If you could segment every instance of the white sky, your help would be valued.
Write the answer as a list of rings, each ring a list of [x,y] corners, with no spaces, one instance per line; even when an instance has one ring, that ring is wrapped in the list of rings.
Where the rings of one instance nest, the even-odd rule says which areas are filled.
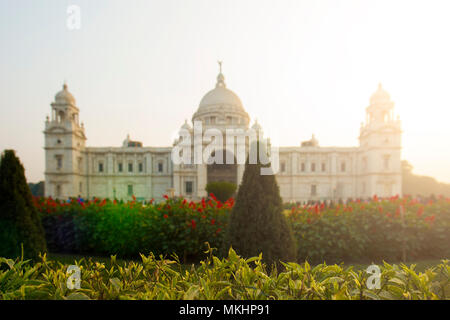
[[[256,117],[274,142],[282,146],[298,145],[314,133],[322,146],[356,146],[360,127],[370,96],[381,82],[394,101],[403,126],[403,158],[411,162],[416,173],[429,175],[450,183],[450,127],[449,123],[450,111],[450,1],[350,0],[240,1],[194,0],[151,1],[99,0],[94,1],[30,0],[0,0],[0,149],[11,148],[16,150],[25,166],[28,181],[35,182],[43,179],[44,165],[43,136],[44,122],[56,93],[66,79],[80,109],[80,119],[84,122],[89,146],[120,146],[127,133],[147,146],[170,146],[176,132],[186,119],[190,120],[204,94],[214,87],[218,71],[217,60],[222,60],[227,86],[238,94],[253,122]],[[73,4],[81,7],[81,29],[73,31],[66,29],[67,7]]]

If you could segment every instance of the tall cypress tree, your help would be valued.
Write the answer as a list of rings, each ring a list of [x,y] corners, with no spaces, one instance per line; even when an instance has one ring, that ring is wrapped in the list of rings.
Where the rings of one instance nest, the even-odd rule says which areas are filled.
[[[37,258],[39,252],[45,252],[46,248],[45,233],[36,209],[33,204],[31,192],[26,180],[23,167],[13,150],[5,150],[1,157],[0,164],[0,256],[4,257],[13,258],[20,256],[23,248],[25,257],[32,258]]]
[[[256,164],[250,164],[248,157],[245,165],[245,169],[242,182],[239,188],[235,205],[232,211],[227,232],[227,241],[237,253],[245,257],[258,256],[262,251],[263,257],[263,261],[270,264],[280,262],[296,261],[296,247],[292,231],[283,213],[282,200],[279,192],[279,188],[274,175],[261,175],[261,168],[266,167],[270,167],[270,165],[262,165],[258,154]],[[259,149],[262,145],[258,142],[251,147]]]

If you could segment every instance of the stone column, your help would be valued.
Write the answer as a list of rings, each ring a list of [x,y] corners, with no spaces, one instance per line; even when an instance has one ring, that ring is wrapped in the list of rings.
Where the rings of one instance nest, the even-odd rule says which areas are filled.
[[[206,188],[207,180],[207,165],[202,163],[197,165],[197,197],[201,198],[207,196],[207,193],[205,189]]]

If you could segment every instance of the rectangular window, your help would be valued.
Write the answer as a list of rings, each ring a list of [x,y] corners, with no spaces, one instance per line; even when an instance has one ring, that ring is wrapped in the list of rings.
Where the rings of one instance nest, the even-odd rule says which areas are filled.
[[[341,164],[341,172],[345,172],[346,170],[346,164],[347,163],[343,162]]]
[[[82,168],[82,158],[80,157],[78,157],[78,170],[80,170],[81,172]]]
[[[322,172],[325,172],[326,170],[326,164],[324,163],[323,162],[321,166]]]
[[[82,182],[79,182],[79,191],[81,194],[82,190]]]
[[[316,168],[316,164],[314,163],[312,163],[311,166],[311,171],[314,172],[315,172]]]
[[[385,155],[384,158],[384,169],[387,170],[389,169],[390,157],[389,155]]]
[[[305,170],[305,163],[301,163],[301,171],[304,172]]]
[[[311,185],[311,196],[315,196],[317,193],[317,186],[315,185]]]
[[[285,172],[286,170],[286,164],[283,160],[283,162],[281,162],[280,168],[281,172]]]
[[[141,162],[139,162],[138,167],[139,172],[143,172],[143,163]]]
[[[133,164],[132,163],[128,163],[128,172],[133,172]]]
[[[63,164],[62,159],[62,155],[57,155],[56,158],[57,164],[57,168],[58,170],[62,169]]]
[[[163,172],[163,164],[164,163],[160,162],[158,164],[158,172]]]
[[[213,116],[209,119],[211,119],[211,124],[215,124],[216,122],[216,117]]]
[[[104,170],[104,166],[102,162],[101,161],[98,165],[98,170],[99,172],[103,172]]]
[[[193,182],[191,181],[186,181],[185,184],[185,190],[186,194],[191,194],[193,191]]]
[[[128,191],[127,189],[128,193],[128,196],[132,196],[133,194],[133,185],[128,185]]]
[[[123,164],[124,163],[120,162],[118,164],[118,172],[123,172]]]
[[[362,167],[364,171],[367,170],[367,159],[365,156],[362,160]]]

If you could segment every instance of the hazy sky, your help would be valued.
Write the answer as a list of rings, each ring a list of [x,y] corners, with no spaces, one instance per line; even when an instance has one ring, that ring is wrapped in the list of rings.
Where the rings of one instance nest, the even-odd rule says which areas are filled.
[[[441,181],[450,182],[450,36],[450,1],[346,0],[249,1],[183,0],[162,1],[88,0],[0,0],[0,149],[11,148],[16,150],[25,166],[28,181],[43,180],[44,164],[44,122],[51,109],[50,105],[65,80],[77,100],[81,120],[85,124],[88,146],[120,146],[127,134],[149,146],[169,146],[185,118],[190,120],[204,94],[214,87],[218,71],[217,60],[222,60],[227,86],[239,95],[253,122],[256,117],[274,143],[283,146],[297,146],[314,132],[321,146],[357,146],[360,123],[364,120],[370,96],[381,81],[395,103],[395,112],[400,115],[404,132],[402,157],[412,163],[416,173],[434,176]],[[66,26],[68,5],[78,5],[81,9],[81,29],[70,31]]]

